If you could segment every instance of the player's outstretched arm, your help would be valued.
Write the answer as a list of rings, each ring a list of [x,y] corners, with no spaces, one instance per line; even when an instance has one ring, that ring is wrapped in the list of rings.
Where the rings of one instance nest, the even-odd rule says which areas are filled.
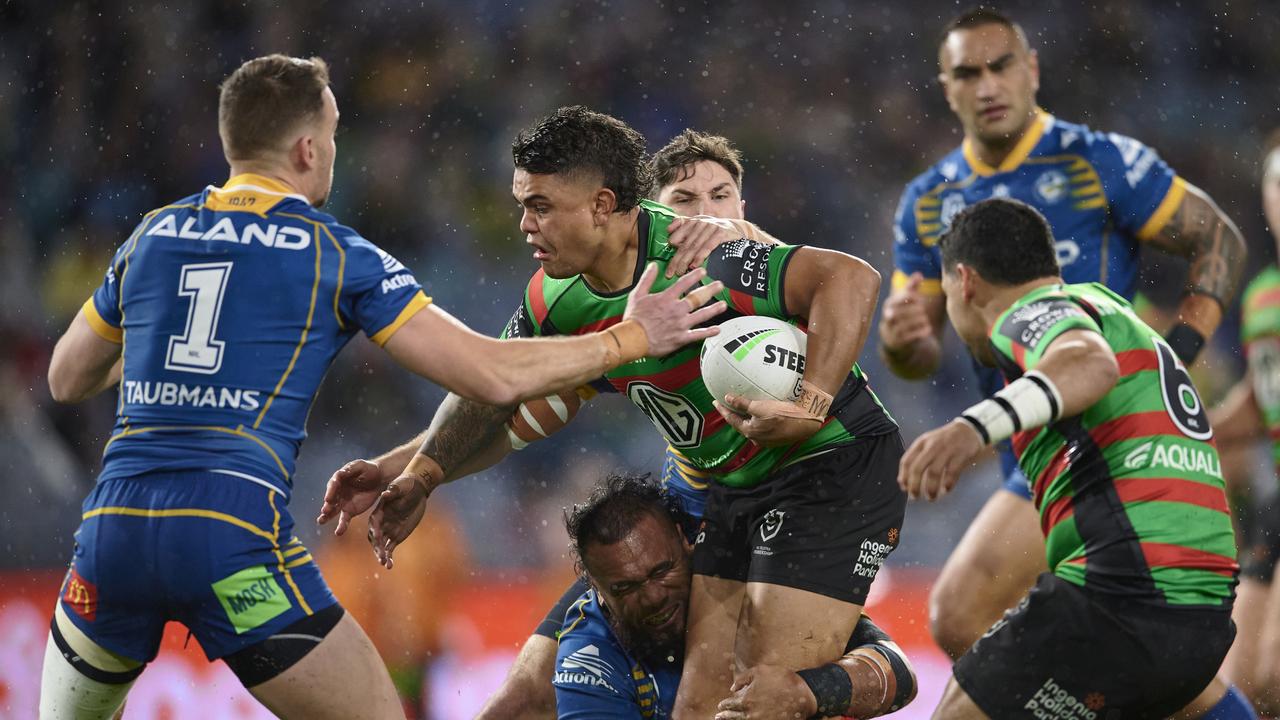
[[[51,359],[48,374],[48,382],[53,400],[64,403],[74,403],[89,398],[118,383],[121,377],[120,363],[122,344],[105,339],[91,328],[82,308],[56,344]]]
[[[1247,245],[1237,226],[1204,191],[1188,183],[1183,198],[1169,220],[1147,242],[1171,254],[1186,258],[1190,264],[1187,282],[1187,293],[1179,307],[1179,321],[1167,336],[1167,340],[1181,360],[1188,365],[1192,363],[1207,339],[1213,335],[1222,319],[1225,309],[1235,297],[1247,258]]]
[[[894,374],[905,379],[916,380],[928,377],[936,372],[941,362],[942,338],[945,320],[945,297],[939,292],[927,292],[923,289],[925,281],[921,273],[917,272],[909,276],[905,285],[891,292],[883,307],[879,326],[880,354],[885,363]]]
[[[724,311],[725,304],[719,301],[703,307],[723,286],[718,282],[698,287],[706,272],[693,272],[661,292],[650,293],[658,269],[651,264],[630,295],[623,322],[597,333],[574,337],[501,340],[478,334],[435,306],[429,306],[415,315],[387,340],[385,347],[399,364],[469,399],[496,405],[513,405],[519,401],[589,382],[613,367],[650,355],[667,355],[683,345],[715,335],[718,327],[696,327]]]
[[[744,239],[769,245],[781,244],[779,240],[750,221],[733,218],[719,218],[703,215],[689,217],[679,217],[672,221],[668,227],[669,236],[667,242],[677,250],[667,264],[666,271],[667,278],[684,273],[703,264],[715,248],[727,242]]]
[[[1077,415],[1100,400],[1119,380],[1119,367],[1114,353],[1099,333],[1090,330],[1071,329],[1053,339],[1034,368],[990,398],[974,405],[948,424],[920,436],[909,447],[900,462],[899,485],[913,498],[939,499],[953,488],[961,473],[969,468],[984,447],[1011,437],[1016,426],[1025,431],[1045,425],[1059,418]],[[1017,415],[1017,426],[1010,412]]]
[[[794,252],[787,266],[784,282],[785,304],[788,313],[806,319],[808,340],[801,398],[796,402],[748,400],[730,395],[719,411],[727,422],[751,440],[766,446],[791,444],[808,438],[822,426],[833,398],[865,344],[880,289],[880,274],[864,261],[849,254],[804,246]]]

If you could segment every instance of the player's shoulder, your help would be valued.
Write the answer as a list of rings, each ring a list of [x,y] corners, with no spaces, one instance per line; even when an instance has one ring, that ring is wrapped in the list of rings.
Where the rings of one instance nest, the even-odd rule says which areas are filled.
[[[1074,154],[1092,160],[1119,155],[1123,157],[1135,156],[1147,148],[1142,142],[1125,134],[1093,128],[1084,124],[1065,121],[1054,117],[1050,127],[1046,130],[1047,152]]]
[[[992,326],[992,336],[1001,336],[1034,350],[1048,330],[1067,318],[1080,317],[1092,317],[1098,313],[1095,307],[1101,300],[1109,306],[1112,302],[1106,289],[1094,282],[1074,285],[1055,285],[1036,288],[1014,301]],[[1100,287],[1106,294],[1098,293]]]
[[[964,157],[963,146],[958,145],[936,162],[917,175],[904,186],[903,199],[914,199],[928,194],[944,185],[961,181],[971,174],[971,170]]]
[[[578,686],[585,689],[606,690],[622,695],[627,691],[625,682],[630,676],[630,664],[627,655],[600,609],[594,591],[589,590],[570,606],[558,639],[554,684],[561,686]]]

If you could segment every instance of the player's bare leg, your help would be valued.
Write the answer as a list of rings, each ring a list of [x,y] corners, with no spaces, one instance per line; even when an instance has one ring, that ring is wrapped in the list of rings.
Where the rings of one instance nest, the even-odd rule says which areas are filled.
[[[1251,694],[1246,688],[1246,693],[1252,699],[1260,713],[1267,715],[1280,715],[1280,592],[1276,591],[1276,585],[1273,581],[1268,595],[1260,634],[1258,662],[1255,666]],[[1237,642],[1240,636],[1238,631]]]
[[[1258,681],[1258,674],[1262,660],[1262,638],[1267,616],[1268,597],[1271,586],[1249,577],[1241,577],[1236,593],[1236,599],[1231,613],[1237,628],[1236,638],[1223,663],[1222,675],[1242,690],[1250,700],[1257,704],[1265,689]]]
[[[126,696],[133,683],[142,664],[103,648],[85,635],[66,617],[59,602],[54,613],[61,642],[51,632],[47,645],[42,674],[39,714],[40,720],[103,720],[120,717]]]
[[[764,663],[798,670],[833,662],[844,654],[845,647],[862,612],[862,606],[808,591],[768,583],[752,582],[747,584],[747,597],[739,625],[737,651],[738,659],[744,668]]]
[[[1041,573],[1047,571],[1044,544],[1037,513],[1031,502],[1002,488],[988,500],[946,562],[930,593],[929,610],[931,632],[938,646],[954,660],[962,655],[1011,607],[1027,594]]]
[[[932,716],[933,720],[985,720],[989,717],[980,709],[952,677],[948,682],[942,698]]]
[[[719,701],[730,694],[735,670],[734,649],[738,626],[747,591],[747,583],[695,574],[692,579],[686,634],[686,656],[672,717],[678,720],[702,720],[714,716]]]
[[[543,635],[533,634],[524,644],[501,687],[489,700],[475,720],[555,720],[556,708],[553,680],[557,647],[556,641]]]
[[[351,615],[344,613],[343,617],[313,650],[280,675],[247,689],[264,705],[279,717],[288,719],[361,718],[381,719],[388,718],[404,719],[403,708],[384,664],[370,640]]]

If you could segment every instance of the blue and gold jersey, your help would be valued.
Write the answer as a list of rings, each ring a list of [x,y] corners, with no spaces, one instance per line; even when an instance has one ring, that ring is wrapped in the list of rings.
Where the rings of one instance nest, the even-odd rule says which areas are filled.
[[[116,426],[105,450],[102,480],[156,471],[207,470],[265,482],[289,494],[296,455],[305,436],[304,423],[318,385],[336,354],[358,330],[382,345],[407,319],[430,303],[412,274],[399,262],[274,179],[248,174],[149,213],[115,255],[103,283],[82,309],[90,325],[102,338],[123,343],[123,364]]]
[[[994,197],[1011,197],[1033,206],[1047,218],[1054,235],[1063,276],[1066,283],[1100,282],[1126,298],[1133,298],[1138,272],[1138,242],[1158,234],[1180,204],[1186,186],[1152,149],[1129,137],[1093,131],[1085,126],[1063,122],[1040,110],[1037,117],[1020,142],[998,168],[989,166],[977,157],[967,140],[907,186],[896,209],[893,288],[900,289],[910,275],[918,271],[924,276],[923,291],[935,294],[940,292],[941,263],[937,242],[953,217],[966,206]]]
[[[624,646],[613,631],[593,590],[588,590],[568,610],[559,638],[553,682],[556,695],[557,716],[561,720],[584,720],[602,718],[645,720],[670,718],[683,666],[683,658],[678,656],[655,662],[634,657]]]

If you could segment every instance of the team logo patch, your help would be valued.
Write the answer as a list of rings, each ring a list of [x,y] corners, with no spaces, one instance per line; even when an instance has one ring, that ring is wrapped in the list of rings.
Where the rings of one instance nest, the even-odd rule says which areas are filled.
[[[610,663],[600,657],[599,649],[591,643],[573,652],[561,661],[561,669],[556,672],[554,680],[557,684],[572,684],[603,687],[616,692],[607,678],[616,672]]]
[[[291,603],[268,568],[264,565],[244,569],[212,584],[212,588],[237,633],[241,634],[258,627],[290,609]]]
[[[714,252],[707,265],[710,276],[723,282],[729,289],[739,291],[755,297],[764,298],[768,297],[769,266],[770,246],[744,239],[740,239],[723,244]]]
[[[760,527],[760,534],[763,541],[767,542],[775,538],[782,526],[785,518],[786,512],[773,509],[766,514]]]
[[[1045,203],[1052,204],[1059,202],[1068,192],[1068,180],[1065,174],[1058,170],[1053,169],[1040,174],[1035,183],[1035,190],[1037,194]]]
[[[69,570],[65,581],[62,599],[66,606],[87,621],[91,622],[95,621],[98,598],[96,586],[79,575],[73,565]]]
[[[681,395],[664,390],[651,383],[644,381],[637,381],[628,384],[626,392],[629,399],[643,411],[672,446],[676,448],[692,448],[700,444],[705,422],[705,418],[689,400]]]
[[[959,193],[953,193],[946,195],[943,199],[940,214],[940,222],[944,230],[948,229],[952,221],[957,214],[963,210],[966,204],[963,195]]]

